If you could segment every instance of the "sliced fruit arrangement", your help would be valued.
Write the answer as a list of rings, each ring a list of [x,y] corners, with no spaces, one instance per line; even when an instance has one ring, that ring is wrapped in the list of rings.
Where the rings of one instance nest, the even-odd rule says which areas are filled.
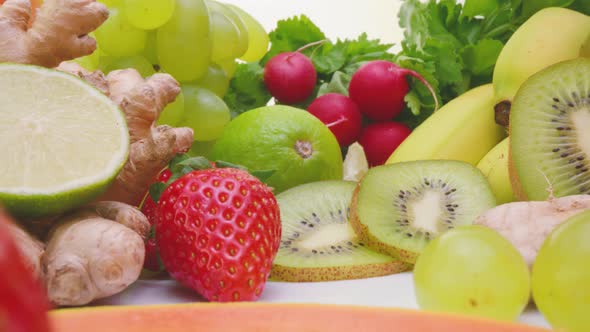
[[[31,15],[28,1],[0,1],[0,101],[4,105],[1,146],[3,171],[0,175],[0,201],[19,222],[8,226],[28,271],[40,281],[52,306],[82,306],[123,291],[138,279],[142,268],[163,271],[210,302],[259,301],[269,280],[308,282],[376,277],[413,269],[417,303],[421,308],[510,321],[517,318],[532,297],[553,326],[579,332],[590,330],[584,311],[588,296],[585,238],[589,238],[590,180],[589,110],[588,6],[580,0],[565,3],[566,9],[529,2],[474,2],[453,6],[451,1],[405,1],[400,11],[400,24],[405,30],[400,53],[362,33],[357,39],[332,42],[305,16],[280,21],[269,35],[253,17],[236,6],[212,0],[101,0],[45,0]],[[83,324],[89,326],[89,317],[144,331],[156,328],[153,313],[176,315],[204,313],[191,319],[227,317],[226,307],[212,306],[88,311]],[[474,321],[433,315],[440,330],[472,330]],[[403,311],[395,319],[413,323],[417,331],[431,330],[433,325]],[[54,313],[54,324],[78,324],[76,310]],[[277,309],[253,312],[241,311],[261,324]],[[359,327],[325,315],[336,314],[325,307],[321,321]],[[315,307],[300,307],[301,318],[320,313]],[[0,329],[21,313],[12,311],[7,319],[0,317]],[[489,328],[499,332],[510,326],[492,322]],[[121,316],[147,319],[134,326]],[[555,22],[563,22],[563,30],[546,31]],[[374,311],[356,312],[363,318],[375,318]],[[267,105],[273,95],[278,105]],[[188,156],[206,154],[213,159]],[[194,322],[202,328],[211,322]]]
[[[359,184],[352,199],[352,211],[351,224],[362,241],[379,251],[399,258],[403,261],[413,264],[426,245],[432,240],[446,231],[459,226],[472,224],[476,217],[483,212],[495,206],[495,199],[486,180],[478,169],[464,162],[447,160],[435,161],[427,160],[392,164],[371,168]]]
[[[273,264],[271,278],[275,280],[292,281],[319,281],[366,278],[400,272],[408,269],[410,266],[390,256],[374,252],[358,239],[349,222],[351,197],[356,185],[353,181],[318,181],[293,188],[276,196],[281,213],[281,220],[283,227],[280,247]]]

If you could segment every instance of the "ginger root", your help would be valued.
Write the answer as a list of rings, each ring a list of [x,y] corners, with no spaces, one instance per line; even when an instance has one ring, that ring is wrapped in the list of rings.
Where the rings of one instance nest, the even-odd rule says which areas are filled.
[[[119,202],[104,201],[87,205],[60,218],[47,236],[46,246],[14,224],[11,230],[21,253],[26,257],[29,268],[46,287],[48,298],[53,305],[68,306],[85,305],[96,299],[107,297],[120,292],[138,279],[142,269],[145,253],[145,240],[149,233],[150,225],[146,217],[135,207]]]
[[[93,0],[46,0],[37,13],[36,18],[29,29],[29,22],[31,15],[31,4],[29,0],[6,0],[0,8],[0,62],[11,62],[27,64],[33,64],[51,68],[55,67],[64,61],[91,54],[96,48],[96,41],[87,35],[102,24],[108,17],[109,11],[104,5]]]
[[[518,250],[530,267],[533,263],[541,246],[548,235],[559,225],[574,215],[590,208],[590,195],[573,195],[557,198],[551,197],[546,201],[526,201],[506,203],[493,208],[485,212],[476,219],[475,224],[483,225],[493,229],[510,241]]]
[[[166,125],[154,126],[155,122],[166,105],[172,102],[180,92],[180,88],[177,82],[168,74],[155,74],[145,81],[137,71],[131,69],[112,71],[107,77],[110,93],[110,98],[118,104],[125,113],[130,133],[131,142],[129,159],[113,184],[101,199],[119,201],[134,205],[139,205],[143,199],[150,185],[176,154],[187,152],[193,143],[193,131],[189,128],[174,128]]]
[[[87,206],[65,217],[50,233],[46,248],[40,262],[44,269],[43,274],[49,299],[54,305],[67,306],[83,305],[92,301],[113,295],[125,289],[139,278],[143,265],[145,252],[144,242],[149,232],[149,221],[137,208],[121,203],[104,201]]]

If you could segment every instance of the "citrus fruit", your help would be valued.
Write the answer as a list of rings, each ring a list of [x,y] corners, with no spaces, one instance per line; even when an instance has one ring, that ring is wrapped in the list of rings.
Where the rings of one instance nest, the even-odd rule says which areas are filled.
[[[60,213],[88,202],[103,193],[127,160],[129,145],[129,135],[124,115],[109,98],[93,87],[75,76],[55,70],[26,65],[0,64],[0,143],[0,201],[15,216],[36,217]]]
[[[304,110],[288,106],[278,105],[257,108],[241,114],[230,122],[212,148],[211,157],[215,160],[220,160],[245,166],[251,170],[272,170],[275,172],[265,181],[277,193],[300,184],[316,181],[342,179],[343,168],[341,151],[337,140],[328,128],[318,119]]]

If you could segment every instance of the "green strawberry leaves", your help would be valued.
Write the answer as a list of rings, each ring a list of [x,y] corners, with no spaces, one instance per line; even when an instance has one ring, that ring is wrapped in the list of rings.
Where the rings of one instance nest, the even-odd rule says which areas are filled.
[[[149,194],[154,202],[158,202],[165,189],[181,177],[194,171],[216,168],[235,168],[243,170],[258,178],[263,183],[274,174],[277,170],[249,170],[246,166],[239,165],[224,161],[218,161],[212,162],[203,156],[191,157],[185,154],[177,154],[171,161],[168,166],[168,167],[172,174],[170,178],[166,183],[158,182],[151,185],[149,189]]]

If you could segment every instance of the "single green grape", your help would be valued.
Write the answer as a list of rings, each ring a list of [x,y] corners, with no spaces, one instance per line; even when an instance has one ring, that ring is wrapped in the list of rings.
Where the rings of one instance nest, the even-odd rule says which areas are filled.
[[[154,69],[152,64],[143,56],[135,55],[136,56],[121,57],[117,57],[111,58],[107,61],[104,61],[103,65],[101,65],[101,70],[106,74],[112,71],[122,69],[132,68],[136,70],[144,77],[151,76],[157,72]]]
[[[98,43],[98,39],[97,41],[97,45],[99,53],[99,57],[104,57],[111,56],[106,52],[103,50],[105,49],[100,48],[100,44]]]
[[[147,32],[146,44],[144,50],[145,51],[141,54],[153,65],[158,65],[157,44],[156,42],[157,36],[156,30],[152,30]]]
[[[102,71],[104,73],[108,67],[109,67],[111,62],[112,62],[119,58],[118,57],[108,56],[110,55],[105,55],[101,54],[99,58],[99,62],[98,69]]]
[[[128,56],[140,54],[144,50],[147,35],[146,31],[136,28],[128,23],[122,10],[117,7],[109,7],[109,17],[95,32],[96,37],[101,49],[106,53],[112,56]]]
[[[224,101],[215,94],[209,90],[192,85],[185,84],[181,86],[184,96],[184,103],[185,105],[184,116],[179,125],[190,127],[194,130],[194,139],[198,141],[209,141],[214,140],[220,137],[225,127],[230,120],[230,112]]]
[[[449,312],[500,320],[513,321],[520,315],[529,301],[530,287],[530,278],[528,266],[521,255],[511,243],[492,229],[478,225],[458,227],[444,233],[430,242],[418,258],[414,268],[414,278],[416,298],[419,305],[424,310]]]
[[[232,4],[226,4],[226,6],[235,11],[242,19],[246,26],[248,33],[249,44],[246,53],[238,59],[248,62],[254,62],[258,61],[264,57],[268,50],[270,42],[268,34],[262,25],[248,13],[239,7]]]
[[[171,17],[175,9],[176,0],[124,0],[123,2],[127,19],[131,25],[141,29],[148,30],[154,29],[159,27],[166,23]]]
[[[213,12],[221,14],[234,25],[237,30],[237,43],[233,45],[234,49],[233,53],[230,57],[237,58],[245,54],[248,48],[249,42],[248,30],[245,23],[241,17],[232,9],[224,4],[214,0],[209,0],[206,2],[209,9],[210,13]],[[215,52],[216,39],[214,37],[213,42],[213,47]],[[217,43],[223,47],[228,46],[223,44]],[[213,25],[211,29],[215,29],[215,25]]]
[[[225,59],[227,60],[213,62],[215,64],[223,69],[228,79],[232,80],[231,79],[235,73],[236,70],[238,65],[237,61],[234,59]]]
[[[194,141],[190,149],[187,153],[188,156],[192,157],[196,157],[201,156],[206,158],[210,158],[211,154],[210,153],[216,141],[217,140],[214,140],[210,141]]]
[[[238,48],[240,43],[240,35],[239,30],[235,23],[233,23],[229,17],[220,12],[210,11],[209,15],[211,24],[210,23],[212,45],[211,56],[211,61],[222,61],[226,59],[235,58],[238,52]]]
[[[219,66],[215,64],[211,64],[208,68],[207,74],[199,80],[193,83],[194,84],[211,91],[221,98],[226,94],[229,88],[230,80],[223,69]]]
[[[179,82],[188,82],[197,80],[206,74],[210,60],[211,48],[211,42],[209,34],[209,17],[207,8],[203,0],[177,0],[176,5],[176,9],[168,22],[157,30],[157,49],[159,64],[162,69],[176,78]]]
[[[174,101],[166,106],[160,114],[158,119],[156,123],[159,125],[167,125],[175,127],[179,126],[182,120],[184,115],[185,107],[184,95],[181,91]]]
[[[555,330],[563,330],[569,332],[585,332],[590,331],[590,316],[588,310],[590,306],[590,266],[588,262],[590,257],[590,210],[573,216],[553,230],[545,240],[538,253],[532,269],[532,291],[534,300],[539,310]]]

